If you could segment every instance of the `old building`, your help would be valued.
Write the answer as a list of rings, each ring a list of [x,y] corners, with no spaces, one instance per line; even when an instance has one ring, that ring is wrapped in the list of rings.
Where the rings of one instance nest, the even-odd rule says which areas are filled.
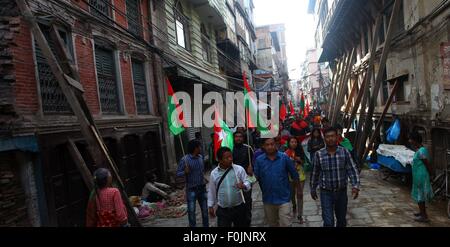
[[[385,130],[396,116],[402,121],[402,132],[399,144],[407,144],[407,133],[416,129],[422,134],[426,145],[433,154],[434,166],[439,170],[446,166],[448,161],[446,151],[450,148],[449,133],[450,107],[448,86],[450,73],[448,67],[450,28],[449,18],[450,14],[449,1],[442,0],[430,1],[407,1],[399,0],[398,11],[392,15],[396,1],[389,0],[381,1],[368,1],[324,0],[318,1],[310,0],[309,9],[317,15],[316,41],[320,54],[319,62],[329,62],[333,72],[333,85],[329,100],[344,117],[348,117],[356,104],[359,123],[352,126],[371,130],[374,124],[362,126],[366,112],[376,123],[380,117],[394,84],[399,83],[393,97],[393,102],[389,109],[383,124]],[[360,94],[362,85],[367,71],[371,71],[372,76],[367,76],[369,94]],[[391,26],[391,34],[388,33],[391,16],[396,16]],[[376,78],[380,78],[380,90],[376,92]],[[371,106],[369,101],[374,102],[374,115],[370,114]],[[361,104],[358,102],[359,95],[366,95]],[[388,56],[385,64],[381,59],[383,54]],[[372,55],[374,69],[369,67]],[[376,29],[377,18],[381,27]],[[345,68],[350,68],[349,72],[346,76]],[[380,67],[385,69],[378,73]],[[337,84],[342,80],[344,84]],[[365,139],[360,143],[365,144]],[[371,54],[372,49],[376,52]]]
[[[314,108],[319,108],[323,109],[327,108],[326,101],[328,95],[330,83],[328,63],[318,63],[318,53],[316,48],[307,49],[305,59],[301,67],[301,71],[300,90],[304,93],[305,97],[308,97],[309,101]]]
[[[288,82],[289,78],[288,75],[286,51],[285,32],[284,24],[274,24],[272,25],[260,26],[256,28],[257,46],[257,62],[258,70],[254,71],[257,76],[256,80],[256,88],[260,91],[279,91],[286,95],[290,95]]]
[[[57,31],[79,74],[81,84],[84,91],[84,99],[125,183],[127,195],[140,195],[146,173],[154,173],[162,179],[166,179],[168,167],[163,119],[164,106],[161,100],[163,77],[161,63],[156,63],[157,57],[151,48],[153,41],[153,23],[150,17],[155,15],[151,1],[128,0],[123,1],[90,0],[74,1],[27,1],[49,45],[57,56],[55,36],[53,30]],[[0,49],[2,54],[0,59],[2,84],[1,95],[1,132],[0,155],[1,198],[0,225],[67,226],[79,226],[84,224],[86,203],[89,193],[67,148],[68,138],[74,140],[91,172],[96,168],[87,150],[87,145],[80,131],[80,126],[58,84],[40,48],[34,40],[29,24],[20,16],[15,1],[1,1]]]
[[[196,102],[208,92],[243,91],[242,75],[245,71],[251,83],[255,67],[256,37],[253,22],[253,0],[212,0],[208,1],[192,0],[125,0],[121,1],[99,0],[83,0],[49,1],[33,0],[27,2],[54,54],[61,64],[73,65],[79,75],[83,99],[111,155],[118,167],[127,195],[140,195],[146,174],[154,173],[162,180],[172,179],[177,165],[177,160],[182,154],[181,143],[169,133],[167,121],[167,87],[164,79],[168,77],[176,91],[186,91]],[[0,116],[0,178],[1,190],[0,225],[69,226],[83,225],[87,200],[89,192],[68,149],[68,141],[73,139],[91,173],[97,166],[88,148],[88,142],[80,131],[80,122],[74,114],[28,24],[20,14],[15,1],[0,1],[0,73],[1,83]],[[189,128],[183,134],[183,144],[194,138],[195,132],[201,132],[205,143],[209,143],[210,128]],[[205,108],[192,110],[189,123],[201,122]],[[194,95],[194,84],[202,85],[202,95]],[[67,50],[68,61],[62,62],[61,50]],[[64,48],[59,49],[57,36],[61,37]]]

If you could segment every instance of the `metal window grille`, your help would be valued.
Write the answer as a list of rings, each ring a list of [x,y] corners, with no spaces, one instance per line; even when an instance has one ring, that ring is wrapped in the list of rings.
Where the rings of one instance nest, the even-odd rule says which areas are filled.
[[[95,49],[96,65],[99,89],[100,93],[100,99],[102,112],[108,114],[116,114],[120,113],[118,87],[115,72],[115,68],[114,55],[113,51],[96,45]]]
[[[148,114],[149,112],[148,101],[148,95],[147,91],[144,65],[141,61],[135,60],[133,58],[132,63],[133,81],[134,83],[135,97],[137,109],[138,114]]]
[[[37,68],[38,72],[38,76],[40,87],[40,93],[42,104],[42,109],[45,114],[72,114],[71,110],[66,98],[61,89],[53,73],[36,41],[35,42],[35,51]],[[55,45],[54,41],[50,38],[50,30],[48,26],[41,25],[41,29],[43,33],[46,38],[49,45],[54,54],[56,54],[55,49]],[[65,32],[60,31],[60,34],[64,41],[69,51],[73,51],[72,50],[67,39],[67,36]]]
[[[126,3],[127,16],[128,24],[128,29],[134,34],[140,36],[142,35],[142,26],[140,18],[141,15],[140,12],[139,0],[127,0]]]
[[[110,0],[89,0],[90,8],[90,12],[95,16],[105,21],[109,21],[107,17],[109,17],[111,16],[110,9]]]

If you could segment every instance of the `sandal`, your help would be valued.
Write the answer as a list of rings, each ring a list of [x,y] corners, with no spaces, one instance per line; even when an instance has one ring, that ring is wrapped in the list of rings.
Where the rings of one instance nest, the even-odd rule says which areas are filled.
[[[304,222],[303,217],[301,216],[297,216],[298,221],[299,219],[299,224],[303,224]]]

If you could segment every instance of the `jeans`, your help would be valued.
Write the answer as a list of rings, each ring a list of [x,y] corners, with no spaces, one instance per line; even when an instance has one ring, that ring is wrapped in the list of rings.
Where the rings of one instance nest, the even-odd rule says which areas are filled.
[[[208,209],[207,204],[207,195],[206,186],[202,185],[204,186],[199,186],[192,188],[187,189],[186,194],[188,210],[188,214],[189,226],[192,227],[196,227],[196,201],[198,201],[201,210],[203,227],[209,227]]]
[[[334,192],[323,190],[321,190],[320,195],[321,204],[322,210],[322,216],[324,223],[324,227],[335,227],[335,221],[334,216],[336,216],[337,223],[336,226],[339,227],[346,227],[347,222],[346,221],[347,205],[348,199],[347,194],[347,190],[343,189],[342,191]]]
[[[247,227],[249,227],[251,226],[252,212],[252,189],[251,189],[247,192],[243,192],[245,201],[245,221],[244,219],[245,225],[243,226]]]

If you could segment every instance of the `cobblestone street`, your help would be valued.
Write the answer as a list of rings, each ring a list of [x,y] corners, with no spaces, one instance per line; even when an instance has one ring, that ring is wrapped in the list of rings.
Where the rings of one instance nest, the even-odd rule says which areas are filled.
[[[361,190],[359,198],[355,200],[349,198],[347,218],[349,227],[446,227],[450,226],[450,220],[446,215],[445,203],[441,201],[436,201],[426,207],[429,215],[430,223],[421,223],[415,222],[413,214],[418,211],[417,205],[411,200],[409,188],[398,180],[391,178],[386,181],[382,180],[378,171],[364,170],[361,175]],[[293,222],[293,227],[321,227],[322,223],[320,201],[313,201],[309,194],[308,180],[305,187],[304,206],[304,217],[306,221],[303,225],[299,224],[296,218]],[[253,190],[253,209],[252,226],[257,227],[264,227],[264,213],[261,192],[258,185],[254,185]],[[166,219],[160,218],[146,223],[146,226],[159,227],[188,227],[187,216],[179,218],[174,218]],[[197,224],[201,226],[200,210],[197,205]],[[216,219],[210,219],[210,226],[216,227]]]

